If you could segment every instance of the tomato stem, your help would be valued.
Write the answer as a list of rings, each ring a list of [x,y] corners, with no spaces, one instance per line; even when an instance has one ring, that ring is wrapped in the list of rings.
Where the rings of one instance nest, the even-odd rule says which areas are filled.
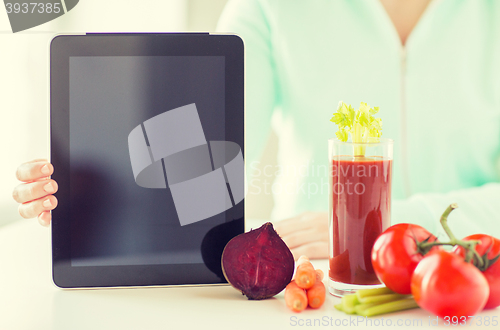
[[[451,212],[458,207],[458,203],[451,203],[447,208],[442,215],[440,219],[440,222],[443,228],[450,240],[449,242],[423,242],[419,244],[419,248],[423,250],[428,249],[434,246],[441,245],[446,245],[453,246],[458,245],[462,247],[466,250],[465,262],[469,262],[475,256],[478,264],[478,267],[482,267],[484,263],[479,253],[475,250],[475,246],[482,242],[478,240],[465,241],[457,239],[453,233],[448,225],[448,217]]]
[[[444,230],[450,239],[450,243],[454,243],[458,240],[456,238],[449,227],[447,221],[447,219],[449,215],[454,209],[458,208],[458,204],[454,203],[451,203],[447,208],[442,215],[440,219],[440,222]]]

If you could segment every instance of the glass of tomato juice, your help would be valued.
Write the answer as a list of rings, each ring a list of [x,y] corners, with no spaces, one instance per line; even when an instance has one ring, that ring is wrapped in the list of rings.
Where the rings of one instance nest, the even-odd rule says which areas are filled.
[[[340,141],[336,139],[329,139],[329,161],[330,167],[329,204],[329,290],[331,294],[338,296],[352,293],[359,289],[373,288],[383,286],[377,277],[371,263],[371,251],[376,238],[386,229],[390,226],[392,169],[393,155],[393,140],[380,138],[378,142],[358,143]]]

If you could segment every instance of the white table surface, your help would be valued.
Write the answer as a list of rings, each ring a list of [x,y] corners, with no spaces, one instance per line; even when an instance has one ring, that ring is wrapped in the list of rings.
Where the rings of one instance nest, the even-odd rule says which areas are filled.
[[[325,304],[318,310],[307,309],[301,313],[292,313],[285,305],[283,293],[273,298],[260,301],[250,301],[229,286],[121,289],[63,290],[52,284],[51,273],[50,229],[42,227],[34,220],[24,220],[0,228],[0,330],[31,329],[41,330],[48,329],[72,330],[77,329],[118,329],[122,330],[133,329],[243,329],[352,328],[381,328],[388,325],[394,328],[414,329],[439,328],[495,329],[491,321],[489,326],[475,322],[468,322],[467,326],[445,326],[442,319],[438,320],[438,326],[429,325],[429,321],[437,322],[435,316],[423,310],[419,309],[384,315],[366,320],[338,312],[332,307],[341,300],[328,294]],[[477,316],[494,318],[500,322],[500,309],[480,312]],[[320,268],[327,274],[327,260],[314,261],[315,266]],[[316,326],[307,326],[307,322],[316,322]]]

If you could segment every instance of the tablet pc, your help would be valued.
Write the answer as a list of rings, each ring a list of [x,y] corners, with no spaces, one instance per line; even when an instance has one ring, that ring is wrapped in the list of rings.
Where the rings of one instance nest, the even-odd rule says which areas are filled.
[[[50,47],[50,92],[51,160],[55,169],[53,178],[59,183],[58,206],[52,213],[52,251],[54,284],[63,288],[214,284],[226,282],[221,269],[220,257],[225,244],[234,236],[244,231],[244,167],[243,162],[244,140],[243,43],[239,37],[232,35],[166,33],[162,34],[105,34],[63,35],[53,38]]]

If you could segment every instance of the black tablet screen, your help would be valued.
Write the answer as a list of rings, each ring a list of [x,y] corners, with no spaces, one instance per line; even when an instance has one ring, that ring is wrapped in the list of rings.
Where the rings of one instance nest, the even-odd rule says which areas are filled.
[[[119,265],[203,263],[201,244],[210,229],[239,217],[232,215],[229,220],[225,211],[240,201],[240,182],[231,182],[231,167],[223,167],[236,156],[243,141],[232,141],[237,145],[222,145],[227,160],[217,164],[217,144],[226,142],[225,87],[225,56],[75,56],[69,58],[69,75],[70,103],[69,110],[70,140],[71,256],[71,266],[115,266]],[[216,179],[222,175],[222,181]]]

